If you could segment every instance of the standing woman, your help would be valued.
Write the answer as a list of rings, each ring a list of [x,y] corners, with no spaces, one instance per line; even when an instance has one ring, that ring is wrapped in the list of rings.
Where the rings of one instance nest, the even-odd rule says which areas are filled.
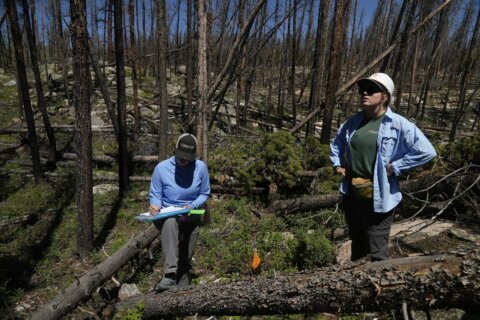
[[[372,261],[388,259],[388,241],[394,209],[402,199],[398,179],[400,175],[433,159],[437,155],[432,145],[416,125],[392,111],[389,107],[394,89],[394,83],[386,73],[376,73],[367,78],[361,79],[357,82],[362,110],[348,120],[341,126],[335,139],[330,145],[330,157],[336,173],[344,176],[339,188],[343,196],[342,202],[351,241],[351,261],[370,255]]]
[[[194,135],[185,133],[180,136],[177,142],[174,156],[161,162],[155,167],[150,186],[150,202],[149,213],[156,214],[162,208],[174,206],[196,209],[203,206],[210,194],[210,181],[207,166],[203,161],[196,159],[197,141]],[[182,215],[154,221],[157,228],[161,230],[161,244],[164,261],[164,276],[154,289],[158,292],[164,291],[176,286],[188,286],[191,281],[191,261],[200,230],[201,216],[197,215]]]

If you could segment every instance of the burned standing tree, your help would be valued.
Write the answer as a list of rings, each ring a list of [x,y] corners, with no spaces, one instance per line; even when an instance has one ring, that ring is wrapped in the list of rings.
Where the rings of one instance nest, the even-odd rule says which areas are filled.
[[[168,103],[167,80],[167,41],[168,37],[167,24],[167,16],[165,0],[157,1],[157,33],[158,49],[157,53],[158,57],[158,68],[157,83],[159,91],[160,119],[158,128],[159,136],[159,145],[158,149],[159,161],[167,159],[169,151],[168,148]]]
[[[336,0],[333,21],[329,62],[329,69],[326,92],[326,106],[324,115],[320,140],[323,144],[328,144],[330,140],[334,109],[336,104],[336,91],[340,82],[341,68],[340,69],[341,55],[341,44],[343,27],[342,24],[342,18],[344,17],[346,8],[346,0]]]
[[[114,0],[114,22],[115,44],[116,71],[117,89],[117,112],[119,132],[118,139],[119,176],[120,195],[129,190],[129,171],[128,158],[127,135],[126,110],[125,77],[125,69],[123,33],[123,5],[122,0]]]
[[[139,105],[138,102],[138,88],[137,65],[137,55],[137,51],[135,43],[135,27],[134,5],[133,0],[129,0],[129,7],[128,5],[129,13],[129,24],[130,46],[130,57],[132,68],[132,74],[133,96],[134,116],[135,124],[134,122],[133,134],[134,140],[136,140],[140,131],[140,118],[141,118]]]
[[[29,6],[27,0],[22,0],[22,3],[24,15],[25,27],[29,46],[32,69],[34,74],[37,97],[38,107],[41,113],[49,142],[49,162],[51,166],[56,167],[56,141],[53,130],[51,126],[50,121],[45,102],[44,94],[42,85],[38,63],[38,59],[36,39],[35,29],[31,25],[29,10]]]
[[[90,253],[93,248],[93,194],[92,189],[93,185],[92,168],[92,143],[91,120],[91,105],[90,100],[91,90],[88,43],[86,8],[86,4],[85,0],[70,0],[70,6],[73,61],[74,84],[75,90],[74,89],[75,125],[76,130],[75,139],[75,143],[77,147],[77,172],[76,176],[77,202],[77,245],[80,256],[85,257]]]
[[[20,89],[18,93],[22,102],[28,129],[30,146],[33,168],[33,173],[36,184],[42,180],[42,173],[40,159],[39,149],[35,127],[35,123],[29,93],[25,62],[24,57],[24,52],[22,42],[22,38],[18,20],[16,4],[16,0],[5,0],[4,4],[5,6],[9,21],[15,55],[17,74],[18,86]]]
[[[474,58],[474,50],[478,41],[480,29],[480,7],[479,9],[473,33],[470,43],[466,59],[464,64],[464,68],[462,72],[462,76],[461,80],[460,87],[459,99],[452,125],[449,137],[449,141],[452,142],[455,140],[456,133],[461,120],[465,113],[467,106],[465,102],[465,98],[466,94],[468,78],[472,69],[474,61],[479,60]]]
[[[207,122],[208,94],[207,54],[207,12],[206,7],[207,5],[205,0],[200,0],[198,6],[198,32],[199,36],[198,53],[198,89],[197,112],[196,119],[197,117],[197,124],[196,133],[198,141],[198,153],[206,164],[207,162],[207,146],[208,142],[207,129],[208,131]]]

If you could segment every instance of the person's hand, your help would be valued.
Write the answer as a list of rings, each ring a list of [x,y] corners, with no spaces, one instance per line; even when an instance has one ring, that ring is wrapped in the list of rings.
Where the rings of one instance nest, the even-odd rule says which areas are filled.
[[[191,205],[189,203],[188,205],[184,205],[183,208],[188,209],[192,209]]]
[[[388,163],[386,167],[387,175],[390,176],[394,174],[394,169],[391,163]]]
[[[336,173],[342,175],[344,178],[346,175],[346,169],[342,167],[336,167]]]
[[[153,204],[149,206],[149,210],[150,214],[152,214],[153,215],[158,213],[160,209],[160,206],[159,205],[155,205]]]

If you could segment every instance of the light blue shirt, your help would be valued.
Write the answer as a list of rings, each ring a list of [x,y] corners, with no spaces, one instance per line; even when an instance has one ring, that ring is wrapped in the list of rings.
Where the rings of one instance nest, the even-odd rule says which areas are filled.
[[[436,155],[434,147],[416,125],[399,115],[393,112],[388,108],[379,129],[377,140],[377,154],[375,160],[373,179],[373,204],[375,212],[386,213],[396,207],[402,198],[399,185],[398,176],[433,159]],[[334,167],[341,166],[351,168],[350,142],[356,130],[364,119],[364,112],[359,112],[340,127],[337,135],[330,145],[330,158]],[[348,193],[350,179],[343,178],[340,187],[340,191],[343,195]],[[386,167],[390,162],[395,173],[391,177],[387,175]]]
[[[207,166],[203,161],[197,159],[191,162],[185,167],[179,166],[176,162],[175,156],[160,162],[155,168],[152,177],[149,194],[150,198],[150,204],[158,205],[162,208],[170,206],[184,206],[189,205],[193,209],[200,208],[208,198],[210,193],[210,183]]]

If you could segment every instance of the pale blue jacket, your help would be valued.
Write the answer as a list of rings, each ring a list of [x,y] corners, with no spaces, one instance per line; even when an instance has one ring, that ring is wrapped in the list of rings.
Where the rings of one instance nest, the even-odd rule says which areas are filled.
[[[149,194],[150,198],[150,204],[158,205],[162,208],[173,206],[184,206],[188,205],[195,209],[203,205],[208,198],[210,193],[210,183],[208,171],[206,164],[202,161],[197,159],[191,162],[187,166],[183,167],[176,164],[175,156],[160,162],[155,168],[152,177]]]
[[[399,115],[393,112],[388,108],[380,126],[377,139],[377,153],[375,161],[373,177],[373,204],[375,212],[386,213],[396,207],[402,198],[398,177],[407,171],[424,164],[433,159],[436,155],[434,147],[416,125]],[[330,158],[334,167],[341,166],[351,168],[350,142],[356,130],[362,122],[364,115],[363,111],[348,119],[340,128],[337,135],[330,145]],[[350,179],[343,177],[340,187],[340,191],[343,195],[348,193]],[[390,162],[394,170],[394,175],[388,176],[385,168]]]

